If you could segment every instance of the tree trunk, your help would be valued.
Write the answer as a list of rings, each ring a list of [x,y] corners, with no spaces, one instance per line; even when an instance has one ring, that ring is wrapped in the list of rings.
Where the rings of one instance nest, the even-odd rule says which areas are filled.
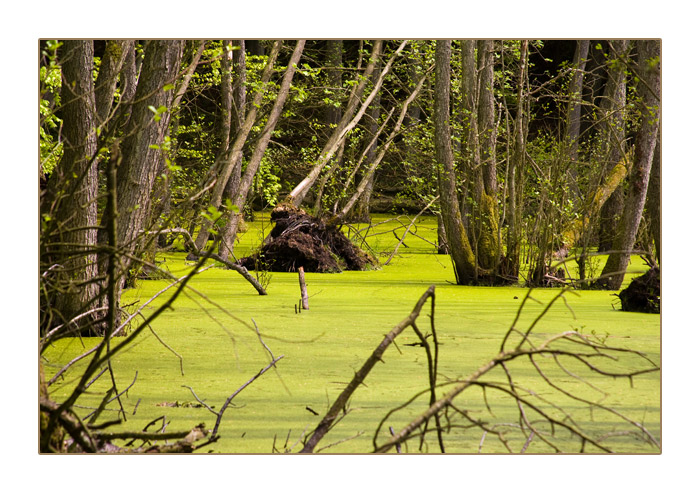
[[[232,61],[228,64],[229,74],[226,81],[222,80],[222,90],[227,87],[226,94],[222,91],[222,96],[229,100],[223,102],[224,111],[228,110],[229,118],[227,128],[222,128],[222,144],[220,150],[220,155],[225,155],[229,148],[231,134],[237,134],[243,126],[245,117],[246,95],[245,84],[246,80],[245,41],[232,41],[233,46],[239,49],[232,51]],[[240,185],[243,157],[241,153],[236,162],[224,191],[224,196],[233,202],[239,189]],[[218,253],[222,258],[229,258],[233,253],[235,233],[230,226],[230,217],[222,232]],[[231,75],[235,73],[235,82]],[[232,81],[236,86],[231,87]]]
[[[655,249],[655,258],[658,265],[661,266],[661,161],[660,157],[661,151],[661,139],[660,135],[661,131],[660,129],[657,138],[657,142],[654,153],[647,197],[647,209],[650,219],[650,227]]]
[[[483,176],[483,193],[479,194],[476,201],[478,209],[476,225],[478,244],[478,262],[481,267],[489,271],[494,271],[500,259],[500,243],[498,221],[498,203],[497,199],[498,189],[496,161],[496,137],[493,84],[494,80],[493,41],[478,41],[479,79],[478,128],[480,139],[480,165]]]
[[[606,176],[625,154],[625,133],[624,110],[626,103],[626,60],[629,44],[628,40],[616,40],[611,42],[611,54],[616,62],[609,65],[608,70],[608,77],[601,106],[601,116],[599,121],[603,125],[600,134],[600,157],[604,164],[604,172]],[[607,251],[611,249],[618,230],[618,222],[623,209],[624,198],[622,189],[616,189],[600,210],[599,240],[598,251]]]
[[[474,255],[463,224],[456,189],[456,181],[451,144],[450,113],[451,69],[450,63],[451,53],[451,40],[438,40],[436,50],[435,105],[435,145],[438,170],[442,170],[440,178],[440,198],[442,214],[449,250],[454,266],[457,284],[464,285],[474,281],[476,277],[476,267]]]
[[[224,236],[235,238],[238,230],[238,226],[243,215],[243,210],[249,191],[260,165],[263,156],[288,96],[292,81],[305,44],[305,40],[298,40],[284,75],[274,104],[268,116],[266,124],[256,142],[254,150],[241,181],[233,202],[234,210],[225,212],[228,216],[226,223]],[[226,258],[232,254],[233,241],[230,245],[225,245],[229,249],[220,256]]]
[[[660,69],[659,65],[660,43],[656,40],[640,40],[637,45],[639,59],[635,69],[640,80],[638,91],[641,99],[642,122],[635,141],[635,151],[634,166],[631,172],[628,194],[625,202],[621,225],[620,234],[616,236],[612,251],[603,270],[599,284],[606,289],[619,289],[623,281],[626,269],[634,246],[646,199],[650,172],[657,141],[658,131],[660,123]]]
[[[522,40],[520,48],[520,54],[516,114],[514,123],[515,143],[508,181],[509,190],[508,195],[508,226],[506,240],[506,250],[504,271],[507,275],[518,278],[520,267],[520,248],[522,233],[522,209],[525,160],[525,145],[528,125],[525,107],[525,96],[527,81],[527,70],[529,45],[527,40]]]
[[[579,138],[581,130],[581,108],[584,76],[587,60],[590,42],[589,40],[578,40],[574,59],[575,71],[572,77],[569,87],[569,102],[567,114],[567,129],[566,133],[569,155],[570,160],[574,162],[578,161],[578,154]]]
[[[267,84],[270,80],[274,69],[274,65],[282,45],[282,41],[278,40],[274,44],[261,78],[262,89],[255,94],[252,104],[247,114],[242,127],[237,134],[233,144],[217,169],[214,186],[210,199],[210,206],[216,209],[220,207],[224,191],[228,181],[242,156],[244,146],[256,120],[258,109],[260,108]],[[211,222],[204,219],[196,239],[197,251],[202,251],[207,243]]]
[[[148,227],[146,223],[151,214],[151,193],[153,189],[157,172],[164,157],[164,151],[160,148],[166,136],[172,109],[173,91],[167,91],[163,89],[166,84],[174,83],[178,75],[184,42],[178,40],[158,41],[148,41],[144,49],[145,54],[131,115],[121,150],[121,160],[117,173],[117,237],[124,254],[122,268],[118,279],[123,279],[133,260],[125,256],[137,253],[142,247],[143,230]],[[118,290],[117,301],[120,297],[122,282],[117,281]],[[150,108],[166,108],[157,115]]]
[[[378,61],[382,46],[382,41],[375,41],[372,54],[369,62],[359,83],[355,86],[350,98],[350,102],[338,126],[335,130],[308,174],[290,193],[286,200],[295,207],[299,207],[310,189],[317,180],[322,170],[335,153],[343,141],[346,134],[355,127],[381,88],[383,81],[397,57],[406,45],[406,41],[403,42],[392,56],[381,73],[376,85],[358,109],[357,108],[366,84],[374,70],[374,66]]]
[[[106,44],[105,52],[101,60],[101,64],[95,84],[95,96],[97,116],[100,125],[103,126],[109,118],[113,103],[117,82],[121,71],[133,42],[124,40],[108,40]]]
[[[122,120],[122,125],[127,125],[131,112],[131,105],[125,103],[131,103],[135,95],[140,67],[140,63],[137,63],[135,42],[130,40],[126,42],[124,49],[125,53],[125,58],[120,75],[120,104],[124,105],[124,114]]]
[[[480,161],[478,127],[478,88],[477,69],[475,57],[476,53],[476,40],[464,40],[460,42],[461,48],[461,61],[462,75],[461,86],[462,100],[461,115],[463,128],[461,138],[462,155],[460,170],[465,179],[465,183],[460,200],[464,224],[471,241],[476,244],[475,224],[474,215],[478,212],[474,204],[483,192],[483,179],[480,167]]]
[[[67,322],[76,316],[90,309],[96,300],[98,286],[94,281],[97,276],[96,255],[87,251],[93,250],[97,237],[97,203],[98,177],[96,156],[97,150],[95,96],[92,75],[94,57],[92,41],[65,41],[61,58],[63,80],[61,91],[63,130],[63,156],[48,182],[46,195],[42,201],[42,212],[52,217],[51,224],[58,229],[50,231],[52,236],[48,243],[56,242],[57,246],[50,248],[58,251],[49,261],[60,268],[52,270],[57,275],[56,283],[60,292],[51,308],[54,312],[49,319],[57,318],[55,325]],[[95,320],[84,317],[81,321],[81,333],[86,335],[93,332],[89,325]]]
[[[338,96],[342,91],[343,87],[342,76],[342,54],[343,40],[330,40],[325,43],[327,43],[327,58],[326,63],[331,67],[328,71],[328,78],[327,83],[333,93],[330,99],[330,103],[326,105],[324,137],[328,140],[331,137],[332,133],[337,127],[342,117],[340,103]],[[322,201],[326,184],[330,178],[337,172],[338,168],[342,169],[345,144],[344,138],[334,158],[331,168],[320,178],[318,190],[314,207],[316,214],[320,216],[323,208]],[[357,99],[353,97],[351,101],[348,101],[348,105],[353,103]],[[374,75],[378,74],[376,67]],[[374,84],[377,77],[373,77]]]

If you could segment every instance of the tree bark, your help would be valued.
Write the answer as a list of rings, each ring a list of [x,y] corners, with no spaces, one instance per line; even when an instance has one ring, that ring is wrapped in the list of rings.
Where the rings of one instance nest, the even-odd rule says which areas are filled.
[[[631,172],[628,194],[625,202],[621,225],[620,234],[616,236],[613,247],[602,273],[599,285],[607,289],[619,289],[623,281],[626,269],[630,259],[645,204],[651,167],[656,146],[660,119],[660,68],[659,64],[660,42],[656,40],[640,40],[637,45],[639,58],[636,69],[640,82],[638,90],[641,100],[642,122],[635,141],[635,151],[634,166]]]
[[[108,40],[106,44],[105,52],[101,60],[101,64],[95,84],[95,98],[98,121],[101,126],[105,124],[109,118],[113,103],[116,88],[119,76],[133,42],[124,40]]]
[[[290,193],[286,199],[292,206],[299,207],[310,189],[317,180],[321,172],[340,146],[346,134],[355,127],[381,88],[383,81],[397,57],[406,45],[406,40],[402,43],[387,63],[373,89],[356,112],[355,111],[362,96],[366,82],[370,78],[382,47],[382,41],[375,41],[371,58],[364,72],[364,76],[354,89],[351,95],[350,102],[338,126],[335,130],[308,174]],[[357,102],[355,103],[353,98],[357,98]]]
[[[461,48],[461,63],[462,73],[461,88],[462,98],[461,117],[462,121],[461,150],[461,172],[465,179],[465,184],[460,199],[463,221],[471,242],[476,245],[477,241],[477,236],[475,232],[475,219],[478,209],[475,205],[483,192],[483,177],[480,165],[478,114],[478,97],[479,93],[476,60],[476,40],[462,40],[460,44]]]
[[[483,190],[477,190],[476,201],[478,211],[475,224],[476,236],[478,243],[477,253],[479,266],[489,271],[494,271],[500,259],[500,244],[498,220],[498,203],[497,199],[498,189],[496,161],[496,136],[494,102],[494,59],[493,55],[494,45],[493,40],[477,41],[479,70],[478,128],[480,157],[479,165],[482,173]]]
[[[239,48],[232,52],[232,61],[228,64],[229,74],[226,81],[222,80],[222,87],[223,109],[228,112],[229,118],[227,127],[222,128],[222,142],[219,155],[225,155],[229,148],[231,134],[237,134],[243,126],[245,116],[246,94],[245,84],[246,80],[245,44],[244,40],[232,41],[232,46]],[[236,162],[224,191],[224,196],[234,201],[240,185],[243,157],[241,153]],[[233,251],[235,233],[228,224],[223,229],[218,252],[220,256],[227,258]],[[235,83],[233,79],[232,74],[235,74]],[[232,82],[235,86],[231,87]]]
[[[55,240],[57,253],[51,257],[51,263],[58,264],[56,285],[62,288],[52,308],[58,318],[57,324],[65,323],[81,313],[90,309],[96,298],[98,287],[94,280],[97,276],[96,255],[88,251],[94,249],[97,237],[97,203],[98,177],[96,156],[97,150],[95,93],[92,76],[94,54],[92,41],[69,41],[64,42],[61,60],[63,80],[61,90],[63,129],[63,156],[48,182],[46,195],[42,201],[42,212],[52,217],[52,223],[57,228],[49,242]],[[80,329],[83,334],[91,333],[89,326],[94,319],[86,317],[81,322],[88,325],[87,331]]]
[[[657,137],[657,142],[654,153],[647,198],[647,209],[650,221],[650,227],[655,248],[655,252],[654,256],[658,265],[661,266],[661,160],[660,156],[661,152],[661,129]]]
[[[628,54],[629,44],[628,40],[615,40],[610,42],[612,58],[616,61],[608,66],[608,76],[601,105],[601,116],[599,121],[602,126],[600,132],[600,158],[604,164],[604,172],[606,176],[625,154],[625,127],[624,110],[626,103],[626,58]],[[598,251],[607,251],[611,249],[618,230],[618,222],[624,206],[624,200],[622,188],[614,191],[600,210],[599,242]]]
[[[210,205],[216,209],[220,207],[224,190],[233,172],[242,156],[244,146],[256,120],[258,110],[261,105],[267,83],[270,81],[274,69],[274,65],[282,45],[282,41],[278,40],[274,44],[261,78],[262,89],[256,93],[252,103],[241,128],[237,134],[234,142],[220,166],[218,167],[213,190],[211,194]],[[204,220],[197,236],[196,243],[198,251],[203,249],[207,242],[211,225],[210,221]]]
[[[527,40],[522,40],[520,48],[520,54],[516,114],[514,122],[515,145],[508,180],[509,191],[508,196],[508,226],[506,238],[506,251],[504,271],[507,275],[518,278],[520,269],[520,247],[522,236],[522,210],[525,161],[525,146],[528,123],[525,108],[525,96],[527,81],[527,67],[529,56],[529,45]]]
[[[566,130],[569,156],[570,160],[574,162],[578,161],[578,154],[579,138],[581,130],[581,109],[584,77],[590,42],[589,40],[578,40],[574,59],[575,71],[572,77],[569,87],[569,97],[570,97],[567,114],[567,132]]]
[[[462,285],[471,283],[476,277],[476,265],[474,255],[462,221],[456,189],[456,179],[451,145],[450,110],[451,70],[450,64],[451,52],[451,40],[438,40],[436,50],[435,105],[435,143],[437,163],[440,174],[440,199],[442,214],[449,250],[454,266],[457,283]]]
[[[147,43],[141,72],[129,123],[125,131],[125,137],[121,150],[121,160],[117,173],[118,186],[117,191],[117,235],[120,247],[124,254],[134,254],[143,246],[141,232],[147,228],[147,223],[151,210],[151,196],[157,172],[164,157],[164,151],[160,148],[166,136],[172,109],[173,91],[167,91],[163,89],[166,84],[174,83],[178,75],[184,42],[178,40],[158,41],[153,40]],[[124,255],[119,279],[123,279],[132,261]],[[158,115],[154,114],[151,108],[166,108]],[[121,288],[122,282],[117,282],[117,286]]]
[[[224,236],[232,239],[236,236],[247,196],[264,154],[288,96],[293,77],[305,45],[305,40],[298,40],[284,75],[274,104],[271,110],[266,123],[257,141],[252,155],[240,182],[239,188],[233,201],[234,211],[227,211],[228,217],[226,223]],[[222,252],[221,256],[226,258],[233,253],[233,241],[229,244],[225,245],[226,251]]]
[[[121,90],[120,102],[124,107],[124,114],[122,120],[122,125],[126,125],[130,117],[131,111],[131,104],[135,95],[140,67],[140,63],[137,63],[135,42],[131,40],[126,42],[124,49],[125,53],[125,58],[120,75],[120,92]]]
[[[342,40],[330,40],[326,42],[328,51],[326,63],[331,67],[328,72],[328,79],[327,83],[333,93],[330,104],[326,105],[325,120],[326,127],[323,132],[328,140],[332,133],[339,123],[342,116],[337,94],[338,95],[343,90],[342,73],[342,50],[343,44]],[[327,181],[335,174],[339,167],[342,169],[345,144],[345,137],[334,157],[333,163],[330,169],[320,177],[319,181],[318,192],[314,207],[316,214],[320,215],[322,210],[322,201]],[[357,98],[352,97],[348,104],[354,104]],[[377,67],[375,67],[375,75],[378,74]],[[377,78],[373,77],[373,85]]]

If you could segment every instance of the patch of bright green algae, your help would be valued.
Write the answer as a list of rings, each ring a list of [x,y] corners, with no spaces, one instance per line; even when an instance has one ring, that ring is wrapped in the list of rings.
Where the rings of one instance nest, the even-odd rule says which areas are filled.
[[[430,285],[436,285],[436,325],[439,343],[439,384],[468,375],[498,354],[500,344],[528,291],[521,287],[456,287],[449,257],[435,254],[433,245],[410,234],[389,265],[377,270],[331,274],[306,273],[310,310],[295,313],[299,289],[297,273],[272,273],[267,296],[261,296],[236,273],[213,266],[191,281],[192,289],[152,324],[153,331],[183,359],[183,376],[179,359],[147,329],[134,345],[114,358],[113,364],[121,390],[136,380],[122,400],[128,419],[120,428],[137,431],[163,415],[170,431],[189,429],[202,422],[212,428],[217,417],[197,404],[188,387],[193,388],[199,397],[218,411],[224,400],[270,362],[253,328],[253,319],[275,356],[285,355],[277,365],[237,396],[223,417],[220,440],[201,452],[266,453],[293,447],[304,433],[312,431],[324,413],[388,331],[409,314],[416,302]],[[427,368],[424,349],[413,344],[418,340],[410,328],[401,335],[352,398],[347,414],[316,449],[340,442],[324,451],[336,453],[371,452],[373,434],[383,415],[427,388]],[[590,290],[566,294],[566,304],[558,300],[537,327],[541,338],[572,329],[601,336],[612,344],[641,351],[658,364],[660,357],[660,315],[625,313],[613,308],[616,299],[610,292]],[[644,424],[658,438],[660,433],[660,380],[657,372],[635,378],[632,390],[628,380],[592,379],[599,391],[566,374],[561,381],[568,388],[611,405]],[[47,376],[84,350],[80,340],[66,338],[47,351]],[[477,453],[482,431],[455,429],[445,436],[448,452]],[[379,434],[379,443],[389,439],[389,425],[397,431],[428,406],[428,394],[423,395],[412,405],[391,416]],[[518,327],[527,327],[558,290],[538,289],[531,294],[536,300],[525,304]],[[567,411],[601,432],[611,431],[609,417],[569,401]],[[124,294],[123,304],[142,303],[166,286],[169,281],[144,281]],[[264,217],[252,223],[235,250],[239,258],[257,246],[268,223]],[[513,365],[513,370],[520,382],[551,398],[552,390],[545,387],[530,365]],[[497,422],[518,423],[513,404],[497,395],[487,395]],[[395,236],[389,233],[364,238],[384,264],[396,244]],[[657,451],[630,436],[612,437],[606,442],[620,451],[647,453]],[[467,392],[457,404],[473,410],[475,416],[494,420],[483,406],[481,392]],[[163,254],[164,266],[177,277],[192,268],[182,252]],[[109,384],[104,376],[78,404],[95,407]],[[435,218],[426,218],[419,222],[418,235],[435,242]],[[78,373],[74,371],[51,389],[57,398],[69,391]],[[491,436],[482,443],[481,453],[506,451]],[[424,332],[430,329],[427,305],[417,323]],[[377,227],[386,233],[399,225],[392,220]],[[643,272],[641,261],[635,259],[629,271]],[[528,452],[551,452],[535,442]],[[524,440],[511,431],[518,452]],[[438,452],[437,444],[429,439],[427,451]],[[503,381],[503,375],[495,373],[488,378]],[[82,339],[88,349],[95,341]],[[391,218],[382,215],[375,223]],[[102,418],[117,416],[113,411]],[[407,451],[416,451],[412,442]]]

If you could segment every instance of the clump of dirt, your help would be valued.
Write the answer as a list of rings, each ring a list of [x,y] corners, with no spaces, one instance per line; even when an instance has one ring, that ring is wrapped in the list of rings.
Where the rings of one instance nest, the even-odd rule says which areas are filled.
[[[645,274],[632,280],[629,286],[620,292],[619,297],[621,301],[623,311],[627,311],[649,313],[660,313],[660,271],[658,267],[654,266],[649,269]]]
[[[341,231],[339,226],[309,215],[303,210],[285,204],[277,207],[271,212],[271,220],[275,225],[259,251],[251,256],[240,259],[239,264],[249,269],[263,269],[275,272],[292,272],[303,266],[306,272],[341,272],[345,270],[362,270],[375,265],[374,259],[351,242]]]

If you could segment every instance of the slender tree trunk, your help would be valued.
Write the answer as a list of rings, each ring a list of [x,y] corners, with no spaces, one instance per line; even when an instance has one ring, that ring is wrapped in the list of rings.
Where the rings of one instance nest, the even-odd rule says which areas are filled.
[[[101,60],[101,64],[95,84],[95,97],[97,114],[100,125],[104,125],[109,117],[113,104],[115,91],[119,76],[133,42],[124,40],[108,40],[106,44],[105,52]]]
[[[132,39],[126,42],[124,49],[125,53],[125,58],[120,75],[120,104],[124,105],[124,115],[122,119],[122,125],[127,125],[131,112],[131,104],[135,95],[140,67],[140,63],[137,62],[135,43]]]
[[[655,248],[655,258],[658,265],[661,265],[661,155],[661,129],[659,132],[653,158],[647,200],[647,209],[650,219],[650,226]]]
[[[461,210],[465,226],[472,244],[477,245],[476,222],[477,206],[484,189],[483,179],[480,164],[478,112],[478,97],[479,93],[476,60],[476,40],[462,40],[461,45],[461,54],[462,76],[461,84],[462,100],[462,117],[463,129],[461,137],[462,141],[462,148],[461,171],[466,181],[461,198]]]
[[[96,255],[87,251],[93,250],[97,237],[97,201],[98,177],[96,156],[97,150],[95,96],[92,75],[94,56],[92,41],[65,41],[61,58],[63,80],[61,90],[63,129],[63,156],[48,182],[47,193],[42,202],[42,212],[52,217],[52,223],[56,228],[50,241],[55,239],[57,252],[50,260],[59,267],[53,271],[57,274],[56,284],[61,291],[52,308],[57,319],[56,324],[66,323],[74,317],[88,310],[96,300],[98,285],[93,281],[97,276]],[[89,326],[95,320],[84,317],[80,323],[89,327],[79,330],[84,334],[93,333]]]
[[[341,108],[339,104],[338,97],[343,88],[342,75],[342,56],[343,40],[330,40],[326,42],[327,44],[327,56],[326,63],[331,67],[328,71],[328,77],[327,84],[331,89],[333,94],[330,99],[330,103],[326,106],[325,117],[325,121],[326,127],[323,131],[324,137],[328,140],[338,125],[342,117]],[[317,215],[320,215],[322,211],[322,200],[326,184],[330,178],[337,172],[338,168],[342,168],[345,143],[344,138],[334,158],[332,166],[319,180],[318,192],[314,207]],[[355,104],[356,98],[352,98],[347,105]]]
[[[338,149],[347,133],[355,127],[381,88],[384,79],[391,68],[396,58],[402,51],[406,44],[404,40],[387,63],[371,93],[366,97],[360,108],[355,111],[359,102],[348,106],[338,126],[324,148],[308,174],[290,193],[286,200],[295,207],[299,207],[310,189],[314,185],[323,169]],[[354,88],[351,98],[353,102],[353,95],[360,100],[367,81],[370,78],[382,47],[382,41],[375,41],[371,58],[364,72],[364,77]]]
[[[506,257],[504,271],[508,276],[518,277],[520,268],[520,247],[522,236],[522,199],[525,163],[525,144],[528,123],[525,108],[525,93],[527,82],[527,70],[529,45],[527,40],[522,40],[520,48],[520,54],[516,114],[514,122],[514,133],[515,143],[508,181],[509,190],[508,197],[508,226],[506,240]]]
[[[167,137],[170,141],[170,147],[167,151],[171,160],[175,159],[179,144],[177,137],[179,125],[179,107],[198,65],[207,42],[200,40],[195,40],[185,43],[184,52],[189,60],[188,66],[177,85],[172,103],[171,120],[167,130]],[[156,174],[156,179],[152,195],[152,201],[151,216],[148,223],[161,230],[172,226],[169,222],[171,199],[171,173],[165,159],[161,159]],[[153,263],[159,244],[167,245],[167,234],[154,236],[149,236],[150,243],[147,248],[146,261]]]
[[[270,79],[274,70],[274,65],[282,45],[282,41],[278,40],[274,44],[261,78],[263,88],[256,93],[242,127],[237,134],[234,142],[220,166],[218,167],[213,190],[210,199],[210,205],[216,209],[220,208],[224,190],[243,152],[243,148],[256,120],[258,110],[261,105],[266,86]],[[195,242],[197,247],[197,251],[202,251],[207,242],[211,225],[210,221],[204,220]]]
[[[620,234],[616,236],[612,251],[601,274],[600,286],[609,289],[620,289],[634,246],[646,199],[651,167],[656,146],[660,121],[660,69],[659,65],[660,43],[656,40],[639,40],[637,46],[639,59],[636,68],[640,82],[638,90],[642,104],[642,122],[635,141],[635,151],[634,166],[631,172],[628,194],[624,206]]]
[[[570,97],[567,114],[567,129],[566,133],[567,137],[569,156],[570,160],[574,162],[578,161],[578,154],[579,138],[581,130],[581,111],[584,77],[590,42],[589,40],[578,40],[574,59],[575,71],[572,77],[569,87],[569,97]]]
[[[479,93],[478,124],[480,140],[480,164],[483,177],[483,190],[477,202],[478,206],[478,218],[476,223],[478,242],[478,261],[480,266],[488,271],[493,272],[500,259],[500,245],[498,221],[498,188],[496,162],[496,137],[493,84],[494,82],[493,41],[477,41],[479,66]]]
[[[601,119],[602,129],[600,134],[601,146],[600,156],[604,164],[604,175],[607,175],[625,154],[625,126],[624,110],[626,103],[626,70],[625,61],[630,43],[626,40],[611,41],[611,57],[618,62],[610,64],[608,68],[608,77],[601,106]],[[601,209],[600,214],[599,241],[598,251],[607,251],[611,249],[618,229],[618,222],[623,209],[624,201],[623,192],[621,188],[613,192]]]
[[[229,70],[236,74],[235,86],[231,88],[232,78],[230,74],[226,82],[222,81],[222,89],[224,84],[231,89],[227,91],[231,94],[231,105],[229,109],[230,118],[227,130],[225,141],[222,141],[221,156],[228,151],[231,134],[237,134],[243,126],[245,117],[246,95],[245,84],[246,80],[245,41],[233,41],[233,46],[239,48],[232,52],[233,57]],[[240,185],[243,157],[241,153],[236,162],[224,192],[224,196],[234,202]],[[235,238],[235,232],[230,226],[230,220],[223,229],[218,253],[221,257],[228,258],[232,255]]]
[[[457,283],[462,285],[472,283],[476,278],[476,267],[474,255],[463,224],[457,196],[456,181],[451,144],[450,111],[451,69],[450,65],[451,51],[451,40],[438,40],[436,50],[435,105],[435,141],[437,164],[442,173],[440,179],[440,198],[442,214],[449,250],[454,266]]]
[[[292,81],[305,44],[305,40],[298,40],[284,75],[274,104],[268,116],[266,124],[256,142],[255,148],[240,182],[239,188],[233,202],[234,211],[227,211],[226,229],[224,236],[235,238],[243,213],[243,209],[249,191],[260,165],[263,156],[288,96]],[[232,248],[233,242],[231,242],[230,250],[223,252],[222,257],[226,258],[233,253]]]

